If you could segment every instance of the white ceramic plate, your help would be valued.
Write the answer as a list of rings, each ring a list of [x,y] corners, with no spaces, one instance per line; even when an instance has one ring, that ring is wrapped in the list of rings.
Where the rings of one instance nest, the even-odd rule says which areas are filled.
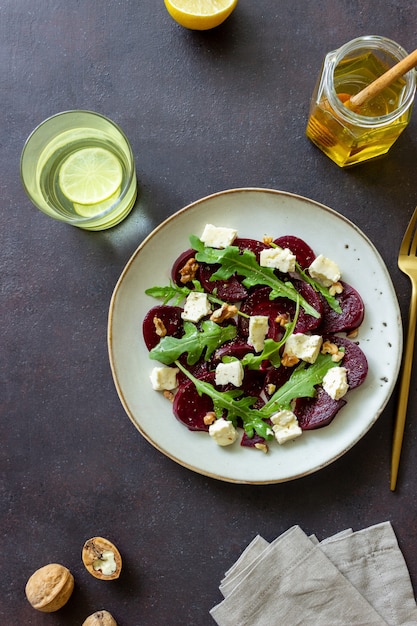
[[[225,481],[256,484],[283,482],[312,473],[328,465],[349,450],[373,425],[384,408],[393,390],[398,374],[402,349],[402,329],[398,302],[389,274],[378,252],[366,236],[351,222],[326,206],[293,194],[276,191],[250,188],[224,191],[199,200],[179,211],[161,224],[140,245],[127,264],[114,290],[109,311],[108,342],[111,368],[119,397],[130,419],[146,439],[160,451],[178,463],[196,472]],[[149,375],[155,363],[150,360],[142,336],[141,327],[144,316],[151,307],[160,303],[144,293],[148,287],[169,284],[171,264],[180,253],[190,247],[188,238],[191,233],[200,236],[207,222],[220,226],[237,228],[238,236],[261,239],[265,236],[295,235],[304,239],[317,254],[321,253],[337,262],[342,271],[342,278],[357,289],[365,301],[366,315],[357,338],[369,361],[369,371],[365,384],[347,394],[348,403],[328,427],[303,433],[301,437],[282,446],[271,445],[268,454],[242,447],[237,443],[230,447],[223,448],[214,443],[207,433],[191,432],[173,416],[171,404],[150,386]]]

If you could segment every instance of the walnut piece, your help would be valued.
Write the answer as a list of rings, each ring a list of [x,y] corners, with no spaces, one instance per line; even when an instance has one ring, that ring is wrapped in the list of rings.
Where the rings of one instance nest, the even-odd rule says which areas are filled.
[[[197,271],[199,266],[195,258],[191,257],[186,263],[179,271],[181,277],[180,281],[184,284],[191,281],[195,279]]]
[[[100,610],[89,616],[86,619],[81,626],[117,626],[116,622],[112,615],[106,610]]]
[[[74,578],[70,571],[61,564],[52,563],[42,567],[34,572],[27,582],[25,590],[26,596],[30,604],[37,610],[44,612],[53,612],[58,610],[66,604],[72,594],[74,587]]]
[[[165,326],[162,320],[156,316],[154,316],[153,321],[155,329],[157,336],[162,337],[163,337],[167,335],[167,331]]]
[[[215,310],[210,317],[210,320],[216,323],[220,323],[228,319],[233,318],[237,314],[238,310],[235,305],[231,305],[224,303],[221,307]]]
[[[82,554],[82,560],[88,572],[96,578],[103,580],[110,580],[117,579],[120,575],[122,567],[122,559],[118,550],[114,544],[105,538],[99,537],[95,537],[86,541],[83,547]]]

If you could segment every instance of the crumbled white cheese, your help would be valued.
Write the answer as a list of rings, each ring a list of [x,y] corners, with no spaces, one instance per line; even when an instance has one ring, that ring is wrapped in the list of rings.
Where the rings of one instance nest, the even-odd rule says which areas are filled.
[[[291,410],[281,410],[271,416],[272,428],[277,442],[281,445],[300,436],[303,430],[299,427],[296,415]]]
[[[223,418],[218,418],[214,423],[209,426],[209,434],[214,440],[217,444],[221,446],[225,446],[230,445],[234,443],[238,435],[237,431],[234,426],[232,422]]]
[[[319,335],[309,335],[301,333],[293,333],[287,340],[283,352],[289,356],[293,356],[309,363],[314,363],[316,360],[321,348],[322,342],[322,337]]]
[[[208,298],[207,293],[197,292],[192,291],[187,297],[185,303],[183,312],[181,314],[182,319],[186,321],[197,322],[205,316],[209,315],[212,311]]]
[[[226,385],[230,383],[239,388],[242,384],[244,375],[244,370],[241,362],[236,360],[226,363],[219,363],[216,368],[215,373],[215,381],[216,385]]]
[[[232,244],[237,235],[237,231],[231,228],[219,227],[214,226],[211,224],[206,224],[206,225],[201,236],[201,240],[207,247],[218,248],[225,248]]]
[[[179,370],[178,368],[168,367],[154,367],[150,375],[150,379],[152,384],[153,389],[159,391],[176,389],[177,385],[177,379],[176,377]]]
[[[296,256],[287,248],[283,249],[283,248],[278,247],[276,248],[269,248],[265,249],[260,252],[260,265],[264,267],[268,267],[276,269],[284,273],[295,271],[295,266]]]
[[[325,287],[329,287],[333,284],[339,281],[341,277],[341,273],[339,268],[335,262],[319,254],[311,264],[308,269],[311,277]]]
[[[256,315],[250,317],[249,322],[249,327],[248,344],[254,347],[256,352],[261,352],[264,346],[265,338],[268,332],[268,324],[269,320],[268,316]]]
[[[323,388],[328,394],[332,399],[337,400],[343,397],[347,392],[349,388],[347,380],[347,371],[345,367],[335,367],[328,370],[324,377],[322,382]]]

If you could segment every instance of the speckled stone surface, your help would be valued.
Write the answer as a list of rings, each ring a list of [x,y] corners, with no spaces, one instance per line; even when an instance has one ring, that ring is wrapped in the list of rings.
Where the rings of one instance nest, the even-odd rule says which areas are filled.
[[[1,573],[0,623],[5,626],[81,625],[88,614],[105,607],[121,626],[207,626],[213,622],[207,611],[222,598],[217,588],[223,574],[257,532],[270,541],[294,523],[321,539],[347,527],[357,529],[391,519],[417,590],[417,435],[417,370],[413,373],[399,484],[395,494],[389,491],[390,452],[396,400],[394,395],[372,430],[347,454],[321,472],[288,483],[264,486],[228,484],[196,474],[160,454],[138,433],[127,417],[112,382],[106,339],[109,302],[118,277],[134,250],[156,225],[182,207],[213,192],[236,187],[266,187],[298,193],[328,205],[357,224],[378,248],[391,274],[405,320],[411,287],[395,265],[400,241],[417,200],[417,117],[414,111],[410,125],[387,157],[343,172],[304,137],[310,97],[325,53],[362,34],[384,34],[410,50],[415,47],[416,1],[399,0],[378,4],[369,1],[333,0],[305,3],[288,0],[240,0],[236,11],[221,27],[209,32],[188,32],[172,21],[161,0],[129,0],[90,2],[55,0],[5,0],[1,3],[0,132],[1,289],[0,360],[0,569]],[[74,108],[96,110],[120,124],[132,142],[140,191],[134,211],[118,228],[90,234],[50,219],[35,209],[26,197],[19,179],[19,157],[26,137],[37,124],[53,113]],[[25,583],[34,570],[49,562],[63,563],[75,576],[75,592],[66,607],[52,615],[35,612],[24,597]],[[119,581],[96,581],[82,566],[81,550],[86,538],[106,536],[118,546],[125,564]]]

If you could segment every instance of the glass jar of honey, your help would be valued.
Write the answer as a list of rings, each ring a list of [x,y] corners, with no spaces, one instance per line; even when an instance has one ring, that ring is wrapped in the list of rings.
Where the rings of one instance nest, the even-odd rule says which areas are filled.
[[[309,139],[340,167],[350,166],[384,154],[388,151],[408,124],[412,110],[416,87],[416,71],[412,69],[363,105],[357,110],[350,109],[346,102],[352,97],[407,55],[406,51],[395,42],[381,36],[363,36],[350,41],[338,49],[327,54],[312,97],[306,133]]]

